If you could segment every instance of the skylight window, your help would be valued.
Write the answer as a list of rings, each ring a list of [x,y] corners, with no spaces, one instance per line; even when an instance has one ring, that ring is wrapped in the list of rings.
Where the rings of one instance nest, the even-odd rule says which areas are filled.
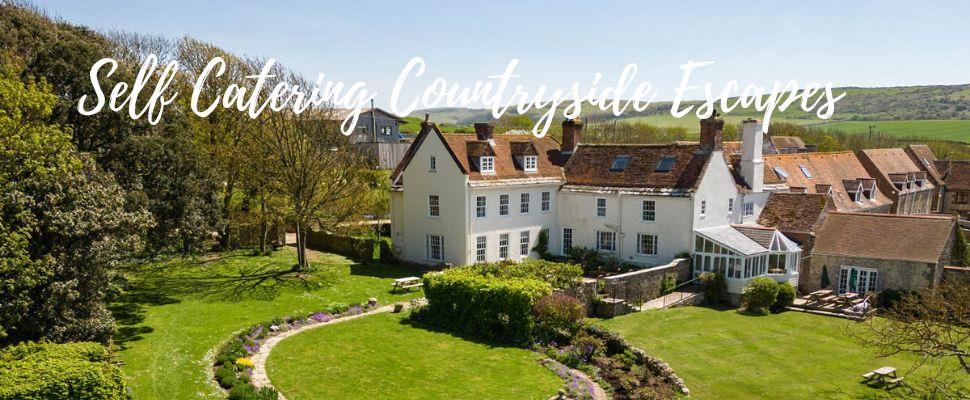
[[[676,156],[664,156],[659,160],[654,172],[670,172],[672,169],[676,161]]]
[[[776,166],[773,169],[780,179],[787,180],[789,177],[789,175],[782,167]]]
[[[625,170],[628,166],[630,157],[621,155],[622,156],[617,156],[614,160],[610,169],[611,172],[621,172]]]
[[[806,178],[810,179],[814,178],[808,168],[804,165],[799,165],[799,167],[802,172]]]

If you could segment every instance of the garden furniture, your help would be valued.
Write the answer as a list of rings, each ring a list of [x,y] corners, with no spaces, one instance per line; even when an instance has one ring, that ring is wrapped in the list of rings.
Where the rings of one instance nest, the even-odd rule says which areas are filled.
[[[399,290],[402,291],[408,291],[412,288],[424,286],[422,282],[420,277],[406,277],[404,278],[395,279],[392,283],[392,292]]]
[[[898,384],[904,379],[898,376],[894,367],[885,366],[869,372],[862,375],[865,381],[868,381],[874,379],[883,385]]]

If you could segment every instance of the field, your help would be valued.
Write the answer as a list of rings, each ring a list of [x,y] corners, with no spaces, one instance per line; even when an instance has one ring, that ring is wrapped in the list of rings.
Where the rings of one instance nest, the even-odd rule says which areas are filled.
[[[920,138],[957,141],[970,143],[970,120],[911,120],[907,121],[840,121],[825,123],[811,124],[816,127],[839,130],[849,133],[868,134],[870,125],[875,125],[873,132],[904,138]]]
[[[434,332],[403,323],[401,314],[385,313],[307,331],[282,341],[275,347],[268,360],[268,375],[275,387],[290,400],[347,399],[547,399],[562,387],[562,382],[553,372],[538,364],[541,355],[524,349],[494,346],[464,340],[446,333]]]
[[[617,331],[632,344],[666,361],[684,379],[694,399],[812,399],[894,397],[894,391],[906,390],[905,385],[888,391],[861,383],[861,374],[883,366],[894,366],[904,373],[914,360],[901,356],[883,359],[875,357],[869,349],[861,347],[843,332],[852,322],[841,319],[794,312],[759,317],[744,315],[734,310],[720,311],[696,306],[631,314],[602,322],[606,326]]]
[[[201,259],[183,259],[142,266],[129,274],[133,286],[121,301],[111,306],[120,327],[115,340],[124,371],[130,379],[134,400],[221,399],[208,384],[206,371],[209,366],[204,360],[207,353],[238,330],[275,317],[313,312],[335,304],[361,302],[375,296],[384,304],[407,297],[387,293],[393,278],[414,275],[413,271],[400,267],[355,265],[343,257],[321,253],[311,254],[313,272],[299,274],[289,271],[295,263],[295,252],[287,247],[268,256],[252,256],[245,252],[223,253]]]

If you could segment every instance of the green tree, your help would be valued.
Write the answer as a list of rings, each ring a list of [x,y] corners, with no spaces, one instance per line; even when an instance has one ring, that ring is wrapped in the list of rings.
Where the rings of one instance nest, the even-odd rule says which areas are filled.
[[[99,170],[93,162],[81,160],[70,141],[70,130],[47,122],[56,99],[46,82],[21,81],[18,70],[9,65],[0,69],[0,187],[0,302],[0,344],[42,339],[58,341],[87,340],[107,342],[114,330],[113,320],[105,305],[118,264],[140,245],[142,230],[151,222],[148,214],[132,206],[112,175]]]

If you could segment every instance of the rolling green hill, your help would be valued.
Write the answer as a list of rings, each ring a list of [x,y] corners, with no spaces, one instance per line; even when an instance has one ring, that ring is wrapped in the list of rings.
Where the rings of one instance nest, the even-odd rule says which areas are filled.
[[[846,96],[837,103],[835,115],[829,120],[820,120],[813,114],[797,109],[774,113],[772,121],[784,121],[802,125],[844,131],[848,133],[868,133],[868,126],[875,125],[874,131],[880,134],[902,138],[919,138],[957,141],[970,143],[970,84],[962,85],[948,85],[866,88],[849,87],[836,89],[836,93],[845,92]],[[699,125],[697,118],[691,115],[680,119],[670,116],[670,102],[659,102],[642,112],[627,112],[618,117],[591,106],[585,106],[583,116],[592,121],[604,121],[641,122],[661,127],[680,127],[695,131]],[[453,108],[438,108],[416,111],[415,116],[430,113],[433,121],[455,125],[470,125],[475,122],[492,120],[490,111],[485,109]],[[762,113],[752,109],[734,111],[724,116],[729,124],[735,124],[745,118],[760,118]],[[535,120],[540,112],[534,111],[528,114]]]

